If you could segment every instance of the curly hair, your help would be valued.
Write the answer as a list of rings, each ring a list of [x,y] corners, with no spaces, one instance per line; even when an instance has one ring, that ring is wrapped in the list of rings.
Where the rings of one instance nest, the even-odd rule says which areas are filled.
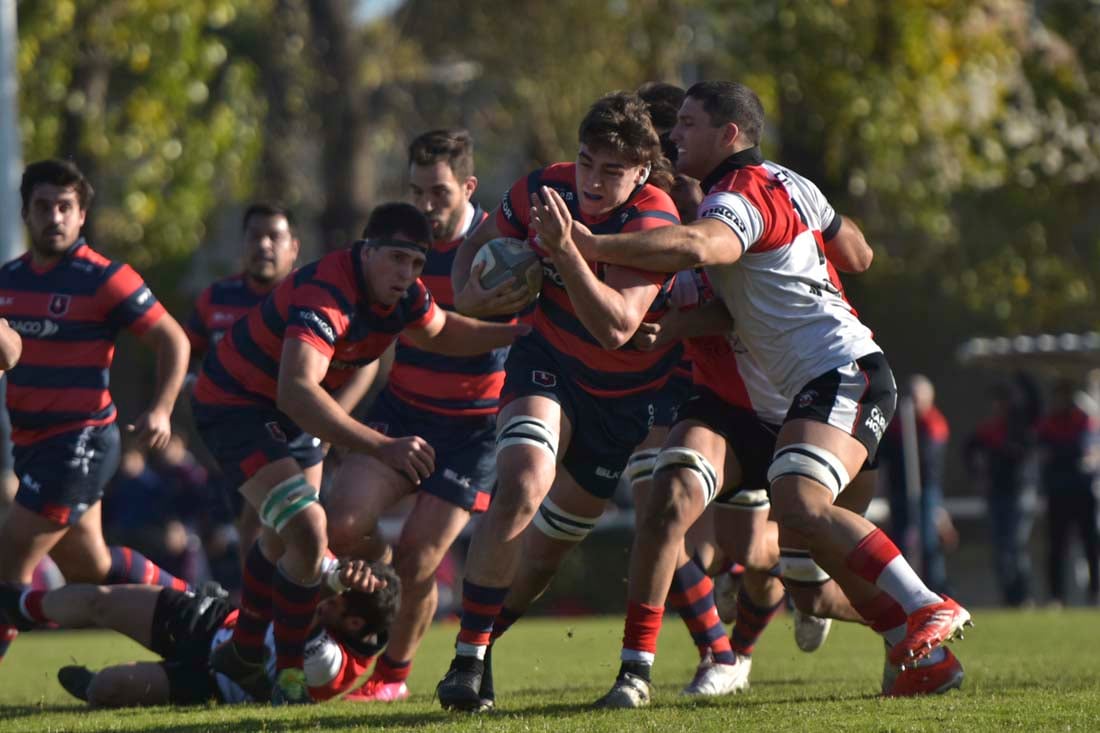
[[[673,178],[671,167],[662,152],[660,140],[649,113],[647,105],[635,92],[617,91],[606,95],[595,102],[582,120],[578,131],[579,142],[592,149],[611,153],[622,157],[635,165],[645,165],[650,167],[649,183],[667,192],[671,189]]]

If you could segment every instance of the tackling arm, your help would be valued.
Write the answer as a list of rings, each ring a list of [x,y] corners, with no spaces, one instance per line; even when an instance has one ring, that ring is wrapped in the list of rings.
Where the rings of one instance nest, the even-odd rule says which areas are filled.
[[[825,242],[824,250],[826,258],[831,262],[836,269],[842,272],[856,274],[865,272],[870,266],[873,260],[874,253],[859,227],[850,218],[842,216],[840,228],[832,238]]]
[[[437,308],[434,316],[422,328],[408,329],[402,334],[417,347],[423,350],[453,356],[472,356],[510,345],[516,337],[526,334],[531,329],[527,324],[501,323],[482,321]]]

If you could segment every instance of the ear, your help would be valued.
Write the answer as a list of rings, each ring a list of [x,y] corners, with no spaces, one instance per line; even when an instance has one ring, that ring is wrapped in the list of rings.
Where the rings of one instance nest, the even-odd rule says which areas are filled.
[[[300,241],[297,236],[292,236],[291,243],[291,249],[296,260],[300,252]]]
[[[477,189],[478,183],[476,176],[470,176],[465,181],[462,186],[465,198],[469,200]]]
[[[721,142],[723,147],[731,147],[737,142],[740,137],[741,133],[739,126],[733,122],[728,122],[723,127]]]
[[[86,218],[87,210],[83,208],[79,208],[79,213],[80,227],[83,228]]]

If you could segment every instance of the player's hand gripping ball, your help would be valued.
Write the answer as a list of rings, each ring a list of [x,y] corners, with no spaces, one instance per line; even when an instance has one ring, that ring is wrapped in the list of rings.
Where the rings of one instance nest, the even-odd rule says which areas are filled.
[[[526,290],[528,297],[526,302],[530,303],[538,294],[542,286],[543,270],[541,260],[525,241],[513,238],[500,237],[486,242],[475,255],[472,267],[480,263],[484,265],[479,278],[479,283],[483,289],[490,290],[502,284],[510,278],[515,278],[515,289]]]

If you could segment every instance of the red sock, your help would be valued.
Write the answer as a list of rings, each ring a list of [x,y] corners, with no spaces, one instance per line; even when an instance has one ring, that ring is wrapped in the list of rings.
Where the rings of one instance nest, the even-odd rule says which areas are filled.
[[[656,646],[664,611],[662,607],[633,602],[629,602],[625,625],[621,660],[626,661],[639,661],[651,664],[655,658]]]
[[[755,605],[743,589],[738,593],[737,606],[737,616],[731,634],[731,643],[733,651],[743,656],[751,656],[756,643],[770,622],[782,607],[785,600],[785,595],[773,607],[760,607]]]
[[[882,530],[877,528],[859,542],[846,559],[846,566],[869,583],[875,584],[882,572],[890,562],[900,555],[900,551]]]
[[[906,624],[907,616],[900,604],[885,592],[881,592],[870,600],[859,604],[852,604],[855,609],[870,625],[875,632],[882,633]]]
[[[392,660],[387,654],[383,654],[376,663],[372,674],[372,678],[381,680],[386,683],[398,683],[406,681],[411,671],[411,660],[400,662]]]

